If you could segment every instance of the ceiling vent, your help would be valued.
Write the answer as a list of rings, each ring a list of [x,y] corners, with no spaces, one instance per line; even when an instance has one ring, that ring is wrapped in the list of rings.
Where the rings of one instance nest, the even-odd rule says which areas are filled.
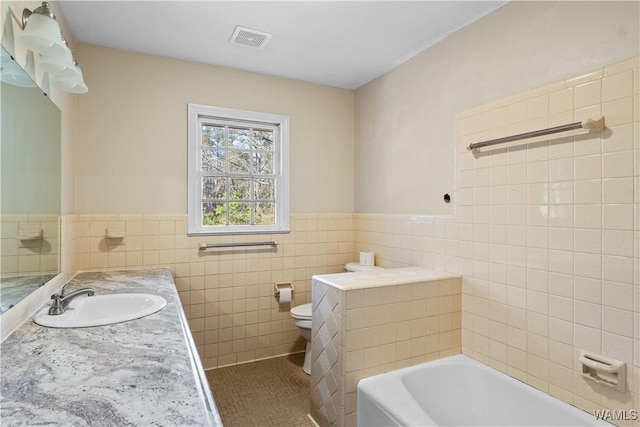
[[[232,44],[246,46],[259,49],[262,49],[270,39],[272,36],[272,34],[247,28],[239,26],[236,26],[235,30],[232,36],[230,41]]]

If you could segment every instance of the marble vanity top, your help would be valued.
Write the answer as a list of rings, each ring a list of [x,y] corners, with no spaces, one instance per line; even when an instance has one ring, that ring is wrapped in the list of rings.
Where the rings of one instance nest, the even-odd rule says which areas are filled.
[[[71,282],[70,291],[88,286],[95,287],[97,295],[122,292],[152,293],[164,297],[169,304],[161,311],[140,319],[106,326],[70,329],[56,329],[39,326],[30,318],[1,344],[1,397],[0,422],[4,425],[45,425],[83,426],[88,425],[111,426],[211,426],[222,425],[184,315],[170,271],[166,269],[80,273]]]

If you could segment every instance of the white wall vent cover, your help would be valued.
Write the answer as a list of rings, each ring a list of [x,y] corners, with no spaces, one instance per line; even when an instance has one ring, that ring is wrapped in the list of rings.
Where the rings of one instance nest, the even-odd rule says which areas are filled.
[[[272,36],[272,34],[239,26],[236,26],[235,30],[231,38],[230,42],[233,44],[247,46],[255,48],[262,49],[270,39]]]

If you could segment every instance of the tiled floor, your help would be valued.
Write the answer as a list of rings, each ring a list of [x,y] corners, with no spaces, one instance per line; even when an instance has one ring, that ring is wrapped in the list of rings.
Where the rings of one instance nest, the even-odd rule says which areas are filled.
[[[310,427],[314,425],[307,416],[309,412],[309,394],[310,382],[309,377],[301,369],[305,353],[291,355],[244,364],[220,368],[207,371],[207,375],[224,427],[245,426],[265,427],[276,426]]]

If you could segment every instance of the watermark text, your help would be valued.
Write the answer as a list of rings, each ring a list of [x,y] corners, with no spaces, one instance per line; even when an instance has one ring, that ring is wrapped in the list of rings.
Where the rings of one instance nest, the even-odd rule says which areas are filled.
[[[619,410],[601,409],[597,409],[593,411],[594,417],[599,420],[612,421],[635,421],[639,419],[638,410],[633,409],[629,410],[625,409]]]

